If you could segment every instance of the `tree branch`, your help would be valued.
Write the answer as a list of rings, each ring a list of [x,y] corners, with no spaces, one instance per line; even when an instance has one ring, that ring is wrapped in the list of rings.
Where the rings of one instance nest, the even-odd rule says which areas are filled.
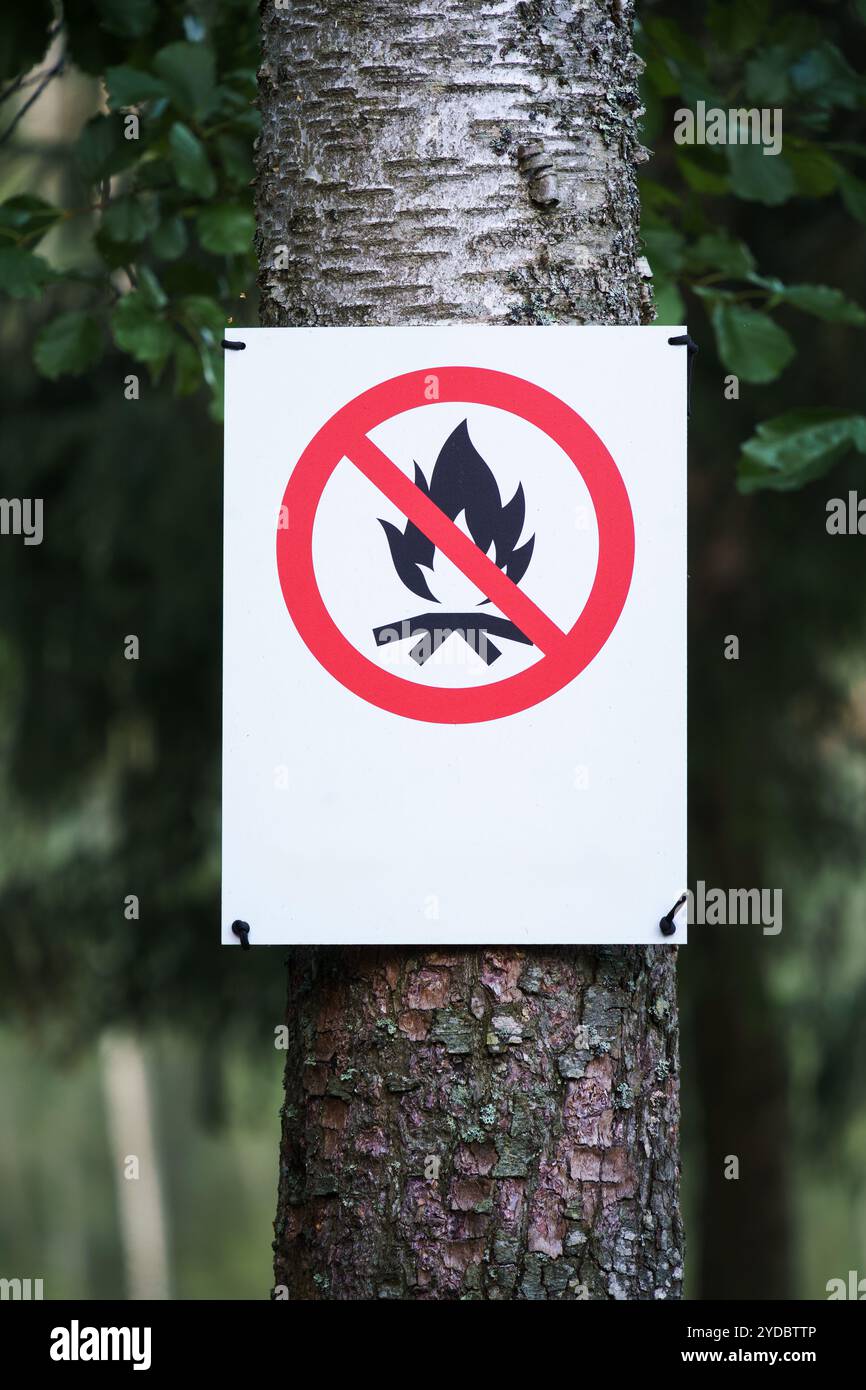
[[[42,79],[34,92],[16,113],[9,125],[0,137],[0,147],[7,142],[22,119],[43,93],[54,78],[62,72],[65,65],[66,55],[64,51],[53,66],[44,73],[40,75]],[[11,94],[8,88],[2,99]],[[18,83],[18,88],[24,85],[23,81]]]
[[[39,81],[43,74],[39,73],[32,74],[29,69],[15,78],[0,94],[0,105],[23,88],[30,86]],[[46,55],[54,40],[63,28],[63,19],[54,22],[47,32]]]

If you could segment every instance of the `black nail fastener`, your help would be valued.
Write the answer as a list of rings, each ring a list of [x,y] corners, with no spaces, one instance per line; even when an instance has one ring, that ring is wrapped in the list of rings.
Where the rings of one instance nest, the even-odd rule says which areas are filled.
[[[688,333],[668,338],[668,345],[686,346],[688,355],[687,366],[687,416],[690,416],[690,402],[693,364],[695,355],[699,352],[699,347],[692,337]]]
[[[668,936],[673,935],[677,929],[674,919],[676,914],[687,900],[687,893],[683,893],[678,899],[670,911],[659,920],[659,927],[663,935]]]
[[[234,351],[245,350],[246,346],[246,343],[239,341],[223,339],[220,344],[223,349]]]
[[[249,938],[250,930],[249,923],[237,920],[232,923],[231,931],[240,939],[242,950],[250,950]]]

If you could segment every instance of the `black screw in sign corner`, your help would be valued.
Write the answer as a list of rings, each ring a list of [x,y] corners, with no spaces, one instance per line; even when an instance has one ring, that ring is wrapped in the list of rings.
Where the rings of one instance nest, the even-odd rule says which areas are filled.
[[[250,945],[249,940],[250,928],[248,923],[238,920],[232,922],[231,931],[240,939],[242,950],[250,950]]]
[[[693,365],[695,356],[699,350],[698,343],[687,333],[686,334],[668,338],[668,344],[676,346],[686,346],[687,350],[687,416],[691,415],[690,404]]]
[[[687,900],[687,893],[683,893],[668,913],[663,916],[659,921],[659,927],[663,935],[670,936],[676,932],[676,923],[674,919],[676,914]]]

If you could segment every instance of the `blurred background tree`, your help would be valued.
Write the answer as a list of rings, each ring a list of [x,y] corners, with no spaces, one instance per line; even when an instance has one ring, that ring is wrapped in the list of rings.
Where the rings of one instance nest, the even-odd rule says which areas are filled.
[[[0,1274],[45,1277],[47,1297],[134,1293],[155,1258],[124,1225],[111,1123],[119,1065],[143,1065],[166,1256],[164,1290],[175,1296],[267,1296],[282,1066],[273,1031],[281,1020],[285,978],[279,951],[225,952],[216,947],[219,866],[220,340],[225,322],[256,322],[251,188],[259,25],[253,0],[73,0],[20,6],[0,20],[0,371],[5,404],[0,496],[44,498],[45,543],[0,537],[0,934],[2,941],[0,1076],[7,1098],[0,1175],[21,1197],[0,1213]],[[644,1],[636,25],[645,68],[644,232],[661,322],[687,322],[701,347],[692,395],[690,466],[691,572],[691,883],[784,889],[784,930],[698,926],[681,957],[688,1293],[705,1297],[823,1297],[827,1280],[866,1265],[866,957],[859,848],[866,818],[866,613],[859,537],[827,535],[826,502],[860,486],[866,441],[861,371],[866,235],[866,3],[856,0],[790,6],[768,0]],[[782,108],[784,149],[770,158],[753,146],[677,146],[673,113],[702,99],[709,106]],[[141,660],[124,659],[127,635],[140,638]],[[740,637],[740,660],[724,659],[727,635]],[[724,1178],[726,1155],[740,1158],[740,1179]],[[129,895],[139,897],[139,918],[124,915]]]

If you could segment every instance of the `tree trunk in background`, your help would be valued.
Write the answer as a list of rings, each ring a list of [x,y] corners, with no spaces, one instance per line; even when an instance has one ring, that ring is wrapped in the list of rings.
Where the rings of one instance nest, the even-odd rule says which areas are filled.
[[[165,1210],[153,1122],[151,1095],[145,1052],[139,1040],[131,1034],[104,1033],[100,1041],[100,1057],[126,1273],[127,1298],[131,1300],[157,1300],[169,1298],[169,1261]],[[135,1177],[128,1176],[127,1166],[131,1158],[137,1159],[138,1171]]]
[[[790,1185],[789,1162],[791,1150],[787,1064],[777,1011],[764,978],[766,940],[731,940],[731,932],[743,933],[742,927],[702,926],[700,951],[688,974],[696,991],[692,1006],[699,1015],[695,1029],[695,1090],[708,1100],[701,1127],[702,1171],[699,1296],[711,1300],[778,1300],[792,1297]],[[725,1175],[727,1157],[736,1156],[740,1166],[737,1179]]]
[[[678,1207],[678,1081],[675,949],[665,948],[504,949],[295,949],[289,965],[289,1045],[275,1248],[275,1282],[293,1299],[679,1297],[683,1246]],[[636,127],[638,62],[631,48],[631,6],[618,0],[536,0],[525,4],[448,0],[432,5],[403,0],[315,0],[278,10],[267,0],[264,10],[256,202],[264,325],[381,325],[447,323],[636,323],[649,313],[641,278],[634,165],[641,156]],[[532,159],[517,147],[542,143]]]
[[[777,1300],[793,1297],[791,1174],[792,1138],[787,1051],[778,1006],[767,983],[768,959],[777,948],[776,938],[765,937],[755,928],[707,924],[700,927],[700,949],[688,958],[686,972],[690,1021],[688,1032],[695,1057],[689,1080],[695,1094],[694,1112],[702,1113],[699,1130],[700,1204],[696,1296],[708,1300]],[[767,883],[767,867],[744,848],[735,810],[708,780],[691,799],[692,846],[707,884]],[[731,1177],[730,1156],[738,1159],[738,1176]]]

